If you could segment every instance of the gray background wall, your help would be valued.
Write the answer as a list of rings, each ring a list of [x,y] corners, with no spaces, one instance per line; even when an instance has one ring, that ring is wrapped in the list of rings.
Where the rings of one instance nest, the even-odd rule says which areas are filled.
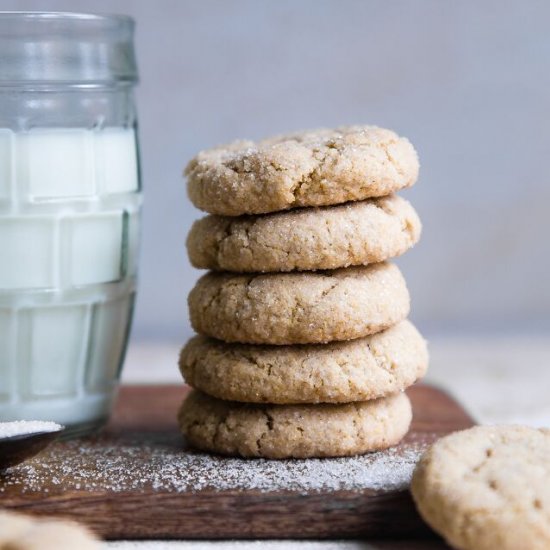
[[[254,0],[136,1],[124,0],[0,0],[0,9],[37,9],[128,13],[137,19],[137,48],[142,81],[138,91],[146,205],[140,294],[134,336],[140,338],[184,339],[189,333],[185,297],[199,274],[189,266],[184,249],[185,234],[198,214],[186,199],[181,173],[184,164],[197,150],[239,137],[254,138],[294,129],[355,123],[372,123],[393,128],[410,138],[417,147],[422,163],[420,183],[404,195],[414,203],[424,222],[423,242],[401,261],[413,298],[413,317],[426,333],[490,331],[543,331],[550,328],[549,247],[550,220],[550,3],[543,1],[464,1]]]

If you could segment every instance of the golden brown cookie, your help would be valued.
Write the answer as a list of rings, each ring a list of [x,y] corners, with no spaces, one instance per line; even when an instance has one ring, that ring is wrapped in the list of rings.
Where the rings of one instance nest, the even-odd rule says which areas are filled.
[[[0,510],[0,550],[100,550],[101,544],[84,526],[65,520],[38,518]]]
[[[409,311],[409,296],[406,284],[398,268],[391,263],[379,263],[364,267],[352,267],[333,271],[277,273],[258,275],[247,275],[220,273],[208,273],[200,279],[189,295],[189,307],[191,323],[196,332],[228,342],[235,342],[259,344],[294,344],[319,343],[363,337],[380,331],[406,318]]]
[[[550,545],[550,430],[515,426],[480,426],[444,437],[434,444],[423,456],[414,473],[411,490],[418,509],[425,521],[454,547],[466,550],[547,550]]]
[[[395,195],[331,207],[298,209],[269,215],[240,217],[208,216],[194,223],[187,239],[187,246],[191,263],[198,268],[238,272],[284,272],[298,270],[324,270],[379,262],[398,256],[416,244],[420,236],[421,223],[413,207],[405,200]]]
[[[419,165],[417,154],[408,140],[389,130],[372,126],[353,126],[333,129],[322,129],[280,136],[258,142],[239,141],[220,147],[200,152],[186,167],[189,197],[195,206],[210,213],[228,216],[268,213],[296,207],[332,205],[386,195],[414,184],[418,177]]]
[[[388,329],[374,335],[345,342],[336,342],[328,344],[284,346],[268,346],[237,344],[228,344],[207,337],[197,336],[190,340],[181,352],[179,366],[186,382],[192,386],[212,396],[227,400],[256,403],[290,404],[309,403],[341,403],[374,399],[403,390],[414,383],[425,374],[428,364],[427,344],[411,322],[404,321]]]
[[[412,415],[410,402],[404,393],[400,393],[376,400],[346,404],[290,405],[253,405],[219,400],[193,389],[184,402],[179,413],[180,426],[189,443],[202,450],[228,455],[237,455],[245,457],[261,457],[278,459],[293,458],[352,456],[387,448],[398,443],[408,431]]]

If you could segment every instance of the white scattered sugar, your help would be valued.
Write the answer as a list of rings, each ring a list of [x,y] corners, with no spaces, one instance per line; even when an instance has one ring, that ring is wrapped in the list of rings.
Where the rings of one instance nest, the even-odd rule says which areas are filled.
[[[12,469],[0,480],[0,494],[10,486],[16,486],[22,492],[39,492],[48,487],[50,492],[72,490],[121,492],[144,489],[162,492],[182,492],[240,490],[317,492],[335,490],[369,490],[387,491],[405,489],[409,484],[414,467],[425,447],[421,442],[358,457],[331,459],[286,460],[241,459],[214,456],[185,449],[180,439],[167,434],[164,438],[157,436],[153,442],[149,433],[140,439],[134,432],[131,442],[125,437],[60,443],[33,460]]]
[[[0,438],[4,438],[39,433],[57,432],[63,428],[62,426],[54,422],[46,421],[15,421],[11,422],[0,422]]]

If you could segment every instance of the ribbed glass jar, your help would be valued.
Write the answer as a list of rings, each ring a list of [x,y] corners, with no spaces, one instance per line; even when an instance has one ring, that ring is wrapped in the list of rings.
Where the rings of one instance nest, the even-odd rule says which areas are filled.
[[[127,344],[136,286],[141,201],[141,193],[136,114],[133,92],[138,77],[133,47],[134,22],[128,17],[64,13],[0,12],[0,236],[0,422],[22,419],[57,421],[67,426],[69,435],[82,435],[97,429],[107,420],[115,394]]]

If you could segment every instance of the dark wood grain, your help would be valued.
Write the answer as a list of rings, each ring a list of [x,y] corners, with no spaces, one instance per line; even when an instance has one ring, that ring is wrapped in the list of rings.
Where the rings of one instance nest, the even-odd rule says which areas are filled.
[[[324,491],[305,494],[295,491],[264,492],[256,490],[219,491],[208,489],[192,492],[173,492],[144,488],[119,492],[103,490],[76,490],[62,481],[48,480],[40,490],[27,490],[23,482],[13,483],[8,474],[0,479],[0,502],[3,507],[21,510],[32,514],[70,517],[87,524],[98,533],[109,539],[200,538],[309,538],[406,537],[413,538],[434,537],[418,517],[408,491]],[[173,451],[182,445],[175,419],[176,411],[186,391],[185,387],[171,386],[135,387],[122,388],[112,420],[102,436],[93,440],[93,445],[117,445],[119,441],[141,440],[149,445],[165,446]],[[401,447],[405,450],[408,445],[431,442],[444,434],[471,426],[473,422],[466,412],[447,394],[427,385],[419,385],[407,391],[413,403],[414,418],[411,430]],[[56,443],[54,451],[61,461],[66,443]],[[433,538],[428,548],[442,547]],[[400,548],[404,546],[385,546],[385,548]]]

